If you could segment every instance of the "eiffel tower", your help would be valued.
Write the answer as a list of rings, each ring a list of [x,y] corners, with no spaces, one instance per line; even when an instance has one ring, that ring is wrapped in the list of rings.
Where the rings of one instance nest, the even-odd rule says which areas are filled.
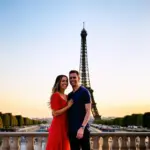
[[[91,95],[92,103],[92,107],[91,109],[94,119],[100,119],[101,117],[98,112],[94,98],[93,93],[93,91],[90,84],[89,70],[88,65],[87,47],[86,39],[87,33],[87,32],[84,27],[84,22],[83,24],[83,28],[81,32],[81,46],[80,61],[80,66],[79,71],[81,79],[81,85],[82,85],[88,89]]]

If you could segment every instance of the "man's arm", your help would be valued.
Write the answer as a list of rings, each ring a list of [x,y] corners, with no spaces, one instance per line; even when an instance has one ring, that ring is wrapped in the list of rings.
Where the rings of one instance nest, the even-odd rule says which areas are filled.
[[[84,118],[84,120],[82,124],[82,126],[86,126],[90,118],[91,110],[91,103],[87,103],[89,104],[85,104],[86,114]]]
[[[84,118],[84,120],[82,124],[82,126],[84,126],[85,127],[87,124],[90,118],[90,113],[91,115],[90,111],[91,113],[91,103],[87,103],[89,104],[85,104],[86,114]],[[80,127],[77,133],[76,139],[77,138],[79,139],[83,138],[84,132],[84,128],[83,127]]]
[[[83,138],[84,133],[84,129],[88,122],[90,118],[91,110],[91,97],[89,92],[87,90],[84,94],[84,100],[86,113],[83,121],[82,124],[83,127],[80,127],[77,133],[77,134],[76,138],[80,139]]]

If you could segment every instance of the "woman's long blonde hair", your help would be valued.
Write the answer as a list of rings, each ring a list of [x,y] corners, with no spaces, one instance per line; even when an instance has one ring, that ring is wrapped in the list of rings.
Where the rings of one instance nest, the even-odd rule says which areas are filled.
[[[69,78],[65,75],[58,75],[56,78],[55,82],[52,89],[52,94],[56,92],[60,92],[60,84],[63,77],[66,77],[67,79]]]
[[[63,77],[66,77],[67,79],[69,78],[65,75],[58,75],[56,78],[55,82],[52,89],[52,94],[51,95],[54,93],[56,92],[60,92],[60,84]],[[50,102],[48,102],[49,107],[50,106]],[[51,96],[50,97],[51,100]]]

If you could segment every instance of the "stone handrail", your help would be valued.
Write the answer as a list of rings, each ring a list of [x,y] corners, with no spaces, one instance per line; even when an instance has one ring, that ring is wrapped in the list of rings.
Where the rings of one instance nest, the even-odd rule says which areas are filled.
[[[91,150],[134,150],[132,149],[139,150],[150,150],[150,132],[122,132],[118,133],[112,132],[103,132],[101,133],[91,133],[90,140],[91,146]],[[0,150],[33,150],[33,149],[38,150],[44,150],[45,148],[45,144],[47,139],[48,133],[46,132],[0,132],[0,136],[1,142]],[[25,148],[23,149],[22,144],[20,143],[24,143]],[[35,147],[36,145],[36,149]]]

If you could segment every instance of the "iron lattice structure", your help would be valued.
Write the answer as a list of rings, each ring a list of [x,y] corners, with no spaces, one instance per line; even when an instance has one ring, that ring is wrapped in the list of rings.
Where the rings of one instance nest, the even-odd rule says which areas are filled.
[[[101,117],[98,112],[94,98],[93,94],[93,90],[91,89],[90,80],[89,74],[88,61],[87,49],[87,45],[86,41],[87,33],[83,25],[83,28],[81,32],[81,47],[80,60],[80,64],[79,71],[81,79],[81,84],[88,89],[91,95],[92,101],[92,106],[91,110],[94,118],[96,119],[100,119]]]

